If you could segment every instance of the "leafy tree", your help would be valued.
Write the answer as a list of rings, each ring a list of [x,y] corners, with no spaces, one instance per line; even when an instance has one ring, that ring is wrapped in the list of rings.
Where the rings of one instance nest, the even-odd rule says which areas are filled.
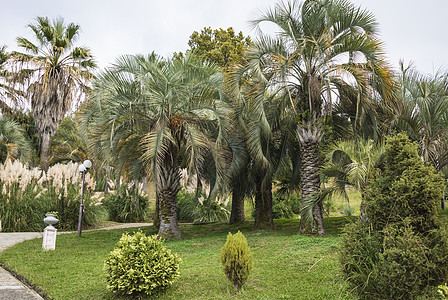
[[[251,43],[250,37],[245,37],[240,31],[237,35],[232,27],[230,27],[226,30],[220,28],[212,30],[210,27],[206,27],[199,33],[195,30],[190,37],[188,44],[190,47],[190,51],[192,51],[202,59],[212,61],[225,70],[231,65],[240,61],[244,52]],[[174,57],[182,57],[182,53],[176,53]]]
[[[31,109],[41,141],[41,166],[46,170],[49,164],[51,140],[67,112],[76,106],[81,99],[86,89],[86,84],[93,76],[90,71],[96,66],[89,49],[84,47],[75,47],[75,43],[79,35],[80,26],[73,23],[66,24],[62,18],[51,21],[46,17],[38,17],[35,22],[27,26],[33,31],[37,44],[23,37],[17,37],[18,46],[27,53],[13,53],[13,59],[20,69],[21,79],[25,78],[30,81],[27,90],[27,97],[30,103]]]
[[[315,199],[320,190],[319,167],[319,149],[324,132],[324,116],[330,114],[336,102],[344,102],[344,98],[357,99],[357,111],[353,122],[357,123],[368,103],[371,99],[381,96],[385,104],[393,99],[396,86],[391,71],[382,56],[382,45],[376,36],[377,25],[372,14],[355,6],[347,1],[331,1],[307,0],[302,3],[295,1],[276,5],[274,9],[269,9],[252,23],[256,26],[263,22],[270,22],[277,26],[279,34],[273,38],[262,35],[248,51],[245,63],[233,70],[233,84],[237,92],[240,79],[248,72],[252,72],[251,80],[255,81],[257,89],[250,96],[260,99],[267,91],[282,97],[290,104],[290,110],[298,119],[297,136],[300,143],[301,159],[301,178],[303,205]],[[313,220],[301,219],[299,233],[310,233],[314,227],[319,235],[325,235],[321,203],[317,203],[313,209]]]
[[[216,179],[210,197],[215,197],[224,173],[222,160],[226,155],[220,151],[225,122],[225,115],[220,108],[220,89],[222,77],[219,71],[214,65],[200,61],[189,53],[181,60],[165,60],[153,54],[148,56],[124,56],[99,76],[94,85],[93,95],[83,113],[85,128],[95,128],[92,142],[104,148],[106,160],[110,161],[112,153],[116,158],[115,164],[120,171],[126,165],[134,179],[143,168],[149,168],[155,182],[160,221],[159,236],[166,238],[180,238],[177,213],[177,194],[180,188],[180,164],[184,163],[189,169],[190,173],[200,173],[205,167],[206,158],[211,156],[215,164]]]

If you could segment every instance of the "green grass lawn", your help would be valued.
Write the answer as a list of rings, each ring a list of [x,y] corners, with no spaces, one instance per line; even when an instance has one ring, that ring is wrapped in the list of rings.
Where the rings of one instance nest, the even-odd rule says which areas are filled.
[[[166,246],[182,258],[181,269],[181,276],[176,282],[161,298],[168,299],[347,299],[353,299],[340,278],[337,249],[340,241],[339,235],[341,227],[350,220],[346,218],[329,218],[325,220],[328,234],[325,238],[298,236],[298,220],[279,220],[275,222],[276,229],[269,231],[252,231],[252,221],[237,226],[225,224],[193,225],[181,225],[183,239],[176,241],[166,241]],[[6,250],[0,254],[0,260],[9,268],[28,278],[31,282],[39,286],[54,299],[121,299],[107,290],[103,266],[104,260],[125,231],[133,232],[138,229],[85,232],[80,239],[74,234],[58,236],[55,251],[44,252],[41,247],[42,239],[27,241]],[[224,245],[228,231],[234,233],[240,229],[246,236],[253,253],[254,263],[253,271],[246,285],[240,293],[236,293],[224,274],[219,261],[220,249]],[[156,234],[155,230],[149,227],[141,229],[148,234]]]

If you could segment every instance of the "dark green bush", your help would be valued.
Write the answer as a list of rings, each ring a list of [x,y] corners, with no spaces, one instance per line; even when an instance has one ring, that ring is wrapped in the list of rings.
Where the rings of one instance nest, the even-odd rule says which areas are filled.
[[[420,297],[434,297],[438,285],[448,281],[448,245],[447,234],[437,225],[437,206],[441,199],[444,186],[442,178],[432,167],[424,165],[417,152],[417,145],[413,143],[402,133],[390,138],[386,142],[385,162],[377,171],[365,194],[366,205],[364,218],[356,223],[346,227],[340,257],[344,277],[361,299],[414,299]]]
[[[182,189],[178,192],[177,197],[178,217],[180,222],[199,223],[207,223],[214,222],[227,221],[230,215],[228,205],[221,204],[214,200],[208,200],[204,194],[202,197],[198,197],[193,193],[189,193]],[[198,199],[200,198],[203,199],[202,202]]]
[[[172,254],[170,250],[166,249],[162,240],[158,239],[157,235],[147,236],[140,231],[133,235],[123,234],[116,247],[110,254],[105,261],[104,266],[108,287],[111,291],[129,295],[137,295],[141,294],[150,295],[156,295],[169,287],[179,275],[179,270],[180,260],[176,254]]]
[[[142,222],[148,220],[148,207],[149,199],[148,197],[135,192],[134,187],[123,184],[121,186],[121,194],[117,192],[114,194],[110,194],[104,197],[102,202],[107,211],[109,215],[109,220],[117,222]]]
[[[295,193],[287,194],[279,194],[275,193],[273,196],[273,219],[291,219],[296,217],[296,215],[300,214],[301,201],[301,197]]]
[[[229,232],[225,245],[221,248],[221,262],[223,265],[223,270],[227,277],[232,283],[236,289],[236,290],[240,290],[247,280],[253,267],[253,261],[251,253],[250,248],[247,243],[245,236],[239,231],[234,235]]]

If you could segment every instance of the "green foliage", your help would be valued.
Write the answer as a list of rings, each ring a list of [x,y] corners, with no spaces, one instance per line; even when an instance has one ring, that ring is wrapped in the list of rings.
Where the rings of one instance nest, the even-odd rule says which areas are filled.
[[[227,68],[232,64],[241,61],[242,56],[247,47],[251,44],[250,37],[245,37],[240,31],[237,35],[231,26],[226,30],[220,28],[213,30],[209,27],[205,27],[199,34],[196,30],[190,37],[188,44],[192,50],[202,59],[211,61],[223,68]],[[183,54],[175,54],[175,57],[181,57]]]
[[[346,204],[342,206],[342,213],[346,216],[350,217],[350,216],[354,215],[355,211],[355,208],[349,205],[350,204]]]
[[[147,236],[140,231],[132,235],[125,233],[121,238],[114,249],[107,258],[104,263],[104,268],[106,272],[106,279],[110,290],[123,294],[130,295],[144,294],[149,295],[155,295],[167,289],[175,280],[180,275],[179,266],[181,261],[176,254],[172,254],[170,250],[166,249],[162,240],[158,239],[157,235]]]
[[[219,202],[214,200],[210,200],[206,198],[202,194],[199,198],[193,193],[189,193],[182,189],[178,192],[177,197],[178,217],[180,222],[205,223],[224,221],[227,221],[229,217],[229,212],[228,205]]]
[[[50,164],[52,165],[58,163],[66,163],[70,161],[77,162],[82,162],[88,158],[87,153],[87,138],[83,131],[80,131],[78,127],[74,118],[69,116],[70,117],[65,117],[59,126],[51,142],[51,153]]]
[[[236,290],[240,290],[247,280],[253,267],[253,261],[250,248],[244,235],[239,231],[233,236],[229,231],[225,245],[221,248],[221,262],[223,265],[223,270],[227,277],[232,283],[236,289]]]
[[[445,284],[441,285],[438,287],[438,291],[437,291],[440,297],[440,298],[445,299],[447,299],[448,297],[448,286],[445,282]]]
[[[147,210],[148,206],[149,198],[146,196],[139,194],[135,189],[134,185],[130,186],[126,184],[120,185],[121,193],[110,194],[105,196],[102,202],[107,211],[109,215],[109,220],[119,222],[141,222],[147,220],[148,214]]]
[[[400,134],[388,139],[386,143],[385,162],[377,171],[365,194],[366,199],[365,217],[356,223],[346,227],[342,245],[340,259],[344,276],[361,299],[413,299],[420,296],[431,297],[436,293],[437,286],[446,282],[448,278],[448,241],[446,233],[437,225],[437,206],[442,196],[443,182],[440,175],[435,173],[433,167],[425,166],[417,153],[417,145],[410,142],[406,135]]]
[[[273,219],[289,219],[293,218],[298,214],[300,214],[301,201],[301,197],[295,193],[287,194],[283,194],[273,193]]]
[[[418,146],[414,143],[410,143],[406,135],[402,134],[398,134],[397,136],[389,138],[386,147],[386,153],[384,157],[384,163],[380,168],[366,192],[365,196],[366,200],[366,215],[375,230],[381,230],[388,224],[402,221],[405,217],[410,217],[412,221],[412,225],[416,231],[423,233],[435,227],[435,221],[437,217],[437,210],[444,188],[444,183],[442,177],[436,173],[433,167],[424,165],[418,153]]]
[[[57,212],[59,222],[57,226],[59,229],[72,231],[77,230],[78,225],[79,209],[81,202],[81,186],[70,183],[67,183],[66,193],[61,193],[51,186],[47,186],[45,192],[40,196],[45,202],[50,204],[51,210]],[[98,223],[100,217],[103,213],[104,208],[98,205],[96,200],[91,198],[91,191],[85,190],[83,201],[83,215],[82,228],[87,229],[95,227]]]
[[[32,185],[28,185],[22,190],[18,183],[15,183],[9,187],[9,191],[6,193],[0,193],[0,212],[2,231],[7,232],[25,232],[42,231],[45,226],[43,222],[46,212],[52,210],[51,205],[42,197],[37,196],[42,192],[42,188],[34,184]],[[4,188],[4,183],[0,183],[0,188]]]
[[[37,132],[34,119],[31,112],[26,113],[21,111],[14,110],[11,114],[11,119],[19,123],[23,130],[25,131],[27,140],[30,142],[32,150],[31,157],[31,166],[37,166],[39,163],[40,143],[40,138]]]
[[[57,227],[64,230],[73,230],[77,229],[79,208],[81,200],[81,190],[79,173],[75,164],[57,165],[50,168],[48,172],[44,172],[36,168],[30,169],[23,165],[18,160],[11,164],[9,160],[5,166],[0,165],[0,214],[3,230],[8,232],[27,231],[41,231],[45,226],[43,220],[47,211],[57,211],[59,222]],[[84,195],[84,205],[83,228],[87,229],[95,226],[103,210],[91,196],[91,189],[94,184],[89,174],[86,175],[86,187]]]
[[[5,162],[9,159],[19,159],[23,161],[27,161],[30,160],[31,154],[31,146],[27,138],[24,130],[14,121],[10,119],[4,115],[0,115],[0,162]]]

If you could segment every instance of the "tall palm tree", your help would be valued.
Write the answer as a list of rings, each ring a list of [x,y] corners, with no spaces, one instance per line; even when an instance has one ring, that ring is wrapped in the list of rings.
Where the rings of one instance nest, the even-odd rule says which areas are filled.
[[[238,78],[250,71],[258,84],[258,91],[253,95],[262,95],[269,91],[287,99],[290,104],[290,110],[299,121],[296,134],[300,144],[301,156],[301,182],[303,199],[309,199],[319,192],[320,187],[319,170],[319,148],[324,131],[323,120],[325,115],[330,114],[335,104],[345,97],[355,97],[357,105],[356,117],[351,121],[356,125],[364,112],[363,108],[368,106],[362,104],[380,96],[385,104],[393,98],[396,87],[388,65],[383,58],[382,44],[376,36],[377,25],[371,13],[355,6],[346,0],[306,0],[302,2],[278,3],[273,9],[269,9],[252,23],[256,27],[265,21],[276,25],[279,32],[276,37],[261,36],[249,51],[247,62],[240,67],[233,83],[238,86]],[[314,220],[311,225],[301,220],[299,232],[304,233],[315,231],[321,235],[325,235],[321,205],[316,205],[313,212]]]
[[[10,67],[11,57],[11,53],[6,52],[6,46],[2,46],[0,49],[0,109],[3,114],[13,115],[15,110],[17,109],[18,98],[24,94],[17,88],[22,82],[18,80],[17,73],[13,72]]]
[[[75,107],[82,98],[86,89],[86,84],[93,76],[90,71],[96,66],[89,49],[84,47],[75,47],[75,43],[79,35],[80,26],[73,23],[66,24],[62,18],[51,21],[46,17],[38,17],[35,23],[27,25],[33,32],[37,44],[23,37],[17,37],[18,46],[27,53],[13,53],[13,58],[22,76],[26,76],[29,81],[27,89],[27,97],[36,123],[36,127],[41,139],[41,167],[47,170],[49,161],[51,140],[67,112]]]
[[[177,194],[180,188],[180,163],[183,162],[189,169],[189,173],[199,173],[204,167],[206,156],[212,154],[215,161],[217,175],[212,194],[217,194],[220,179],[224,173],[222,159],[226,156],[219,150],[224,133],[225,117],[220,108],[220,97],[221,75],[216,66],[200,61],[191,54],[187,54],[182,60],[165,60],[153,54],[148,56],[123,56],[112,67],[101,73],[95,82],[92,97],[88,104],[96,111],[88,109],[84,115],[94,127],[94,133],[97,141],[116,156],[122,168],[126,164],[138,167],[146,166],[150,171],[156,186],[156,194],[160,216],[159,236],[166,238],[180,238],[177,214]]]

